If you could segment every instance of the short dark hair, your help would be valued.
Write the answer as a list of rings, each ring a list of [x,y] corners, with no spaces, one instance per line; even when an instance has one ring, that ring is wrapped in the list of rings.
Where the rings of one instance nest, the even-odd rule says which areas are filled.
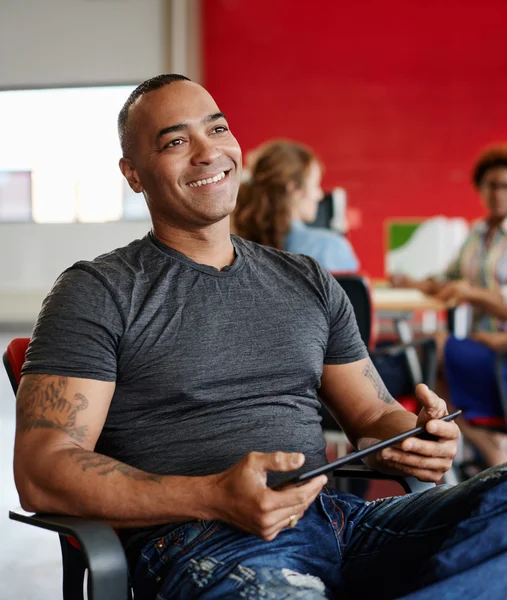
[[[474,185],[477,189],[480,188],[483,179],[486,173],[491,169],[499,167],[507,168],[507,144],[501,144],[487,147],[480,154],[473,168],[472,179]]]
[[[141,97],[145,94],[161,88],[176,81],[191,81],[188,77],[178,74],[168,73],[170,74],[162,74],[151,78],[145,81],[135,88],[126,101],[119,113],[118,118],[118,133],[123,156],[127,155],[131,139],[131,132],[129,131],[128,120],[130,107]]]

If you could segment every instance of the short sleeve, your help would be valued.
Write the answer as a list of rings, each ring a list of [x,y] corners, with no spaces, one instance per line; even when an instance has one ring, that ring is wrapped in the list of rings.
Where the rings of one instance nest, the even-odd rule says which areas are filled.
[[[123,324],[118,307],[106,285],[92,274],[75,266],[61,275],[44,301],[35,326],[23,368],[22,374],[34,373],[51,374],[94,379],[105,381],[115,381],[117,374],[117,351],[123,328]]]
[[[326,289],[330,325],[328,341],[324,364],[344,364],[357,361],[368,357],[368,352],[360,335],[353,308],[345,292],[332,275],[323,271],[324,282]]]

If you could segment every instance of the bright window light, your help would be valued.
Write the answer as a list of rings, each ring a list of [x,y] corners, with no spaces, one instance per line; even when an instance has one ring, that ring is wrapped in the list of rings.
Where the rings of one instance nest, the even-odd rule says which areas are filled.
[[[118,113],[134,86],[99,87],[9,91],[0,92],[0,172],[4,174],[4,185],[0,189],[0,220],[33,220],[40,223],[81,221],[86,222],[101,222],[129,218],[146,218],[147,214],[141,194],[134,199],[128,194],[128,208],[125,207],[126,193],[118,163],[121,155],[116,126]],[[26,185],[27,172],[31,174],[31,187]],[[7,176],[21,171],[25,176]],[[31,193],[31,202],[27,202],[26,193]]]

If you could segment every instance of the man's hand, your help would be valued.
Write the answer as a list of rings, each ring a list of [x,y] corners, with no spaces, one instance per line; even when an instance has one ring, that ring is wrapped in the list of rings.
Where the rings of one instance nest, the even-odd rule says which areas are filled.
[[[436,295],[436,298],[442,301],[450,307],[454,307],[461,303],[472,301],[474,298],[474,286],[473,286],[465,280],[460,280],[456,281],[452,281],[444,285]]]
[[[470,338],[485,345],[495,352],[502,352],[507,350],[507,332],[486,332],[477,332],[470,335]]]
[[[437,482],[441,480],[442,476],[450,469],[457,450],[457,444],[460,434],[458,426],[453,422],[437,420],[448,413],[445,401],[439,397],[424,384],[419,384],[416,389],[416,395],[423,407],[418,416],[417,426],[426,425],[426,430],[440,439],[436,441],[429,441],[413,437],[405,440],[397,446],[383,450],[381,454],[382,461],[389,467],[413,476],[422,481]]]
[[[327,477],[322,475],[312,479],[303,485],[275,491],[266,486],[268,471],[289,472],[300,468],[304,462],[304,455],[299,453],[289,453],[277,452],[268,454],[256,452],[252,452],[228,470],[213,477],[213,505],[211,509],[211,517],[228,523],[247,532],[258,536],[267,541],[273,540],[284,528],[288,527],[292,516],[299,520],[308,507],[315,499],[327,481]]]

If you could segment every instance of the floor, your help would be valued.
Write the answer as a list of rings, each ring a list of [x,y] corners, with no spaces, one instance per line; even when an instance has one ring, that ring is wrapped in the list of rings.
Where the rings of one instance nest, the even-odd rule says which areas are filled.
[[[61,575],[59,542],[56,534],[8,520],[8,509],[20,506],[13,479],[12,468],[15,414],[15,403],[11,387],[4,369],[0,367],[0,600],[57,600],[61,598]],[[3,354],[6,345],[13,337],[29,335],[29,332],[20,331],[13,333],[0,333],[0,354]]]

